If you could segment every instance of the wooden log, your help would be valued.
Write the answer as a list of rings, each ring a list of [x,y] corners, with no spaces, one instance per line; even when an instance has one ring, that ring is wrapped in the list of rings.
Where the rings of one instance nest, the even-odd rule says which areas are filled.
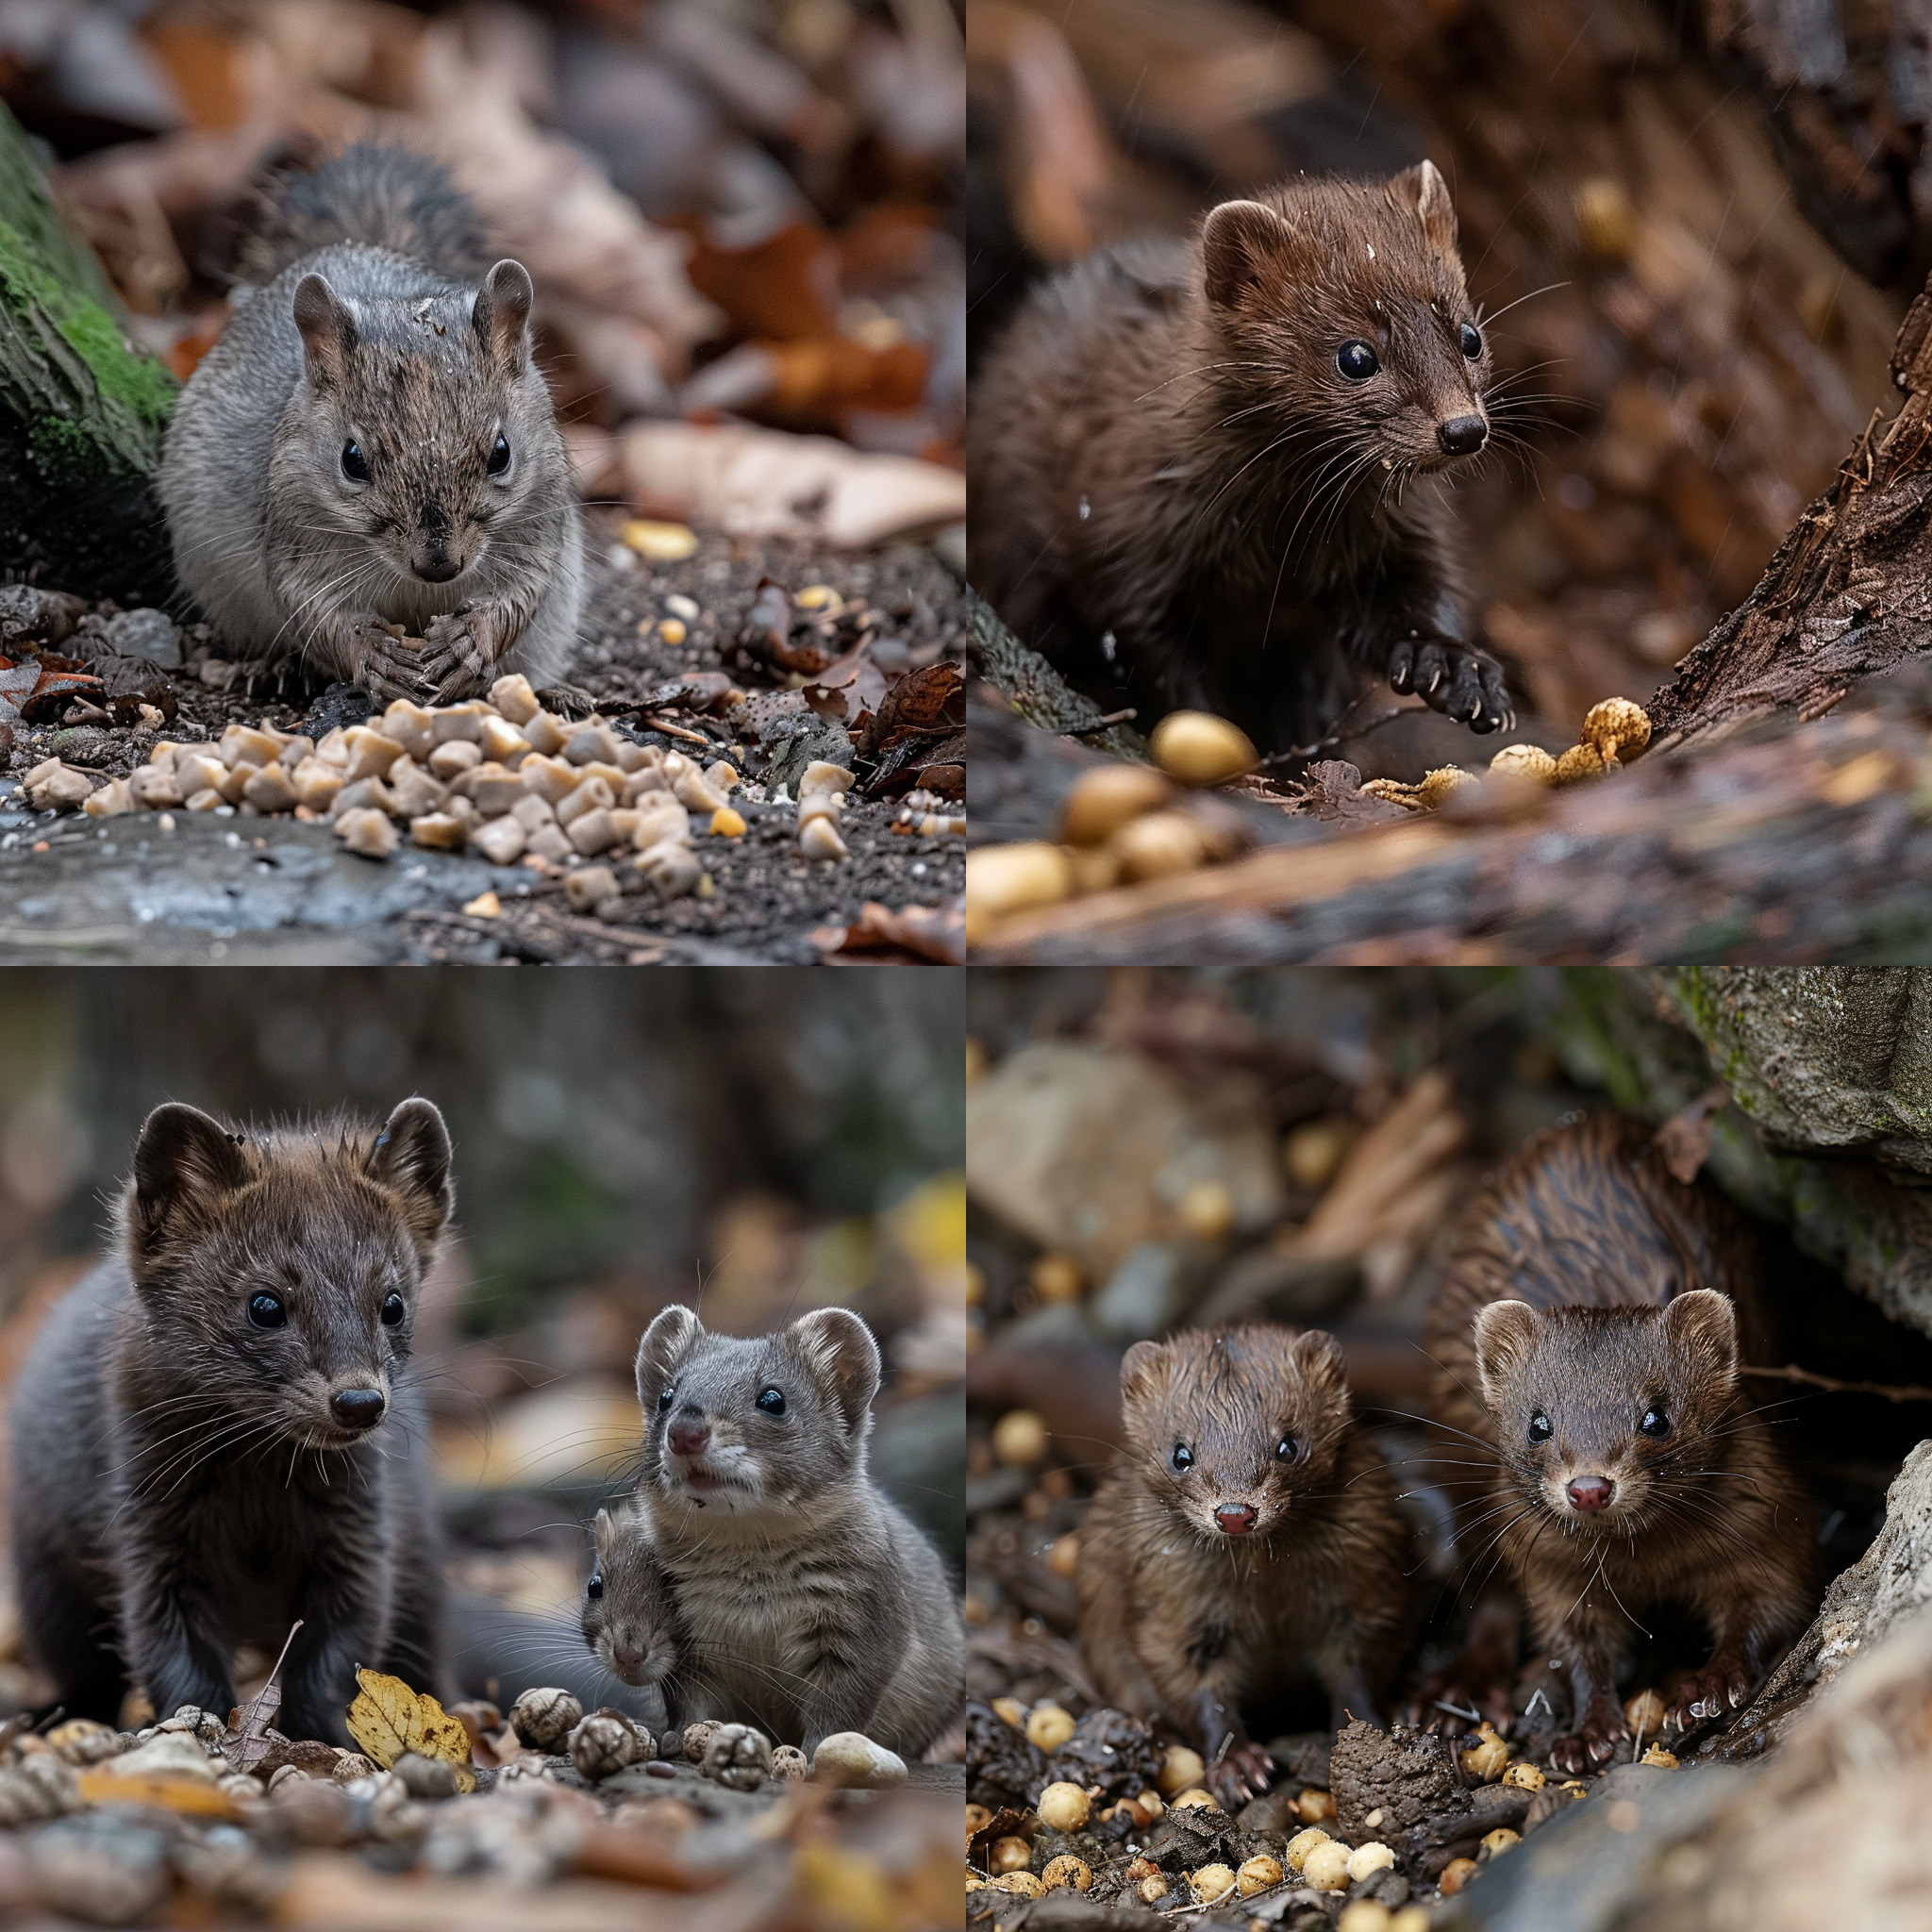
[[[150,482],[178,384],[165,366],[126,340],[118,305],[92,254],[62,228],[25,136],[0,106],[0,573],[55,588],[129,602],[161,602],[173,592],[173,576],[164,525]]]

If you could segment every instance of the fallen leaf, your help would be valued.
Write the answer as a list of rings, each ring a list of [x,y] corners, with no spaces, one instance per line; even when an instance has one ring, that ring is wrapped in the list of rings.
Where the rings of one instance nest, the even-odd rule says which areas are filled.
[[[92,1804],[132,1804],[152,1807],[183,1815],[235,1820],[242,1815],[225,1792],[207,1781],[192,1777],[151,1774],[129,1776],[115,1775],[111,1760],[80,1772],[76,1786],[81,1799]]]
[[[348,1707],[347,1722],[352,1738],[372,1761],[386,1770],[406,1753],[412,1752],[450,1763],[456,1769],[458,1790],[465,1793],[475,1790],[475,1774],[470,1766],[470,1734],[459,1719],[447,1715],[434,1696],[414,1691],[402,1679],[358,1667],[358,1692]]]
[[[964,965],[966,957],[963,898],[938,908],[912,906],[896,912],[877,902],[864,902],[858,919],[847,927],[816,928],[810,938],[823,957],[898,955],[952,965]]]
[[[270,1731],[273,1719],[278,1712],[282,1699],[279,1674],[290,1646],[304,1622],[298,1619],[291,1626],[264,1688],[244,1709],[239,1708],[230,1714],[228,1732],[221,1741],[220,1750],[232,1770],[244,1773],[256,1769],[269,1757],[281,1734]]]
[[[1729,1093],[1723,1086],[1713,1086],[1665,1122],[1655,1131],[1654,1141],[1670,1174],[1686,1187],[1694,1182],[1709,1153],[1714,1114],[1729,1102]]]

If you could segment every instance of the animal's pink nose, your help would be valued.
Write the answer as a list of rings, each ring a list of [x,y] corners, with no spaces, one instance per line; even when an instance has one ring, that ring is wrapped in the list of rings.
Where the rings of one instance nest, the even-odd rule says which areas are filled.
[[[1572,1479],[1567,1486],[1567,1495],[1574,1508],[1579,1511],[1593,1511],[1606,1507],[1613,1498],[1614,1487],[1610,1480],[1598,1476],[1584,1476]]]
[[[1218,1527],[1224,1532],[1232,1535],[1242,1535],[1251,1530],[1257,1512],[1249,1506],[1224,1506],[1217,1508],[1215,1515]]]
[[[671,1424],[668,1433],[669,1442],[673,1452],[680,1456],[694,1457],[702,1454],[708,1445],[709,1438],[709,1428],[705,1423],[678,1421]]]
[[[633,1672],[641,1668],[643,1660],[641,1648],[633,1643],[619,1643],[613,1646],[614,1660],[622,1671]]]

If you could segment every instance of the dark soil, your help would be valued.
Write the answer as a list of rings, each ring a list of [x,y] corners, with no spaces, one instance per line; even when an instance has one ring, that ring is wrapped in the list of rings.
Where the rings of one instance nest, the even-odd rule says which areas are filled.
[[[325,825],[226,817],[203,825],[177,810],[172,835],[148,812],[108,821],[27,812],[18,791],[18,776],[53,755],[107,777],[143,764],[154,740],[214,737],[238,719],[293,729],[310,717],[321,693],[264,673],[224,689],[204,679],[208,632],[192,625],[181,633],[187,667],[171,675],[179,714],[157,729],[21,724],[0,790],[0,895],[12,909],[0,925],[0,957],[11,960],[95,958],[127,963],[272,958],[281,962],[812,963],[871,900],[893,909],[941,906],[964,891],[964,840],[892,829],[900,802],[851,796],[841,831],[852,856],[837,863],[803,859],[791,808],[760,802],[764,777],[784,742],[737,735],[720,719],[680,710],[676,722],[714,749],[619,722],[640,741],[730,759],[755,790],[733,797],[748,824],[742,840],[698,839],[709,887],[665,904],[638,880],[604,919],[572,912],[560,878],[400,845],[387,861],[349,856]],[[873,554],[826,556],[802,546],[705,537],[693,557],[670,564],[640,560],[614,541],[615,523],[592,516],[591,595],[569,687],[593,703],[621,707],[697,672],[723,670],[752,695],[784,689],[735,645],[744,615],[767,575],[794,592],[816,584],[869,603],[886,620],[888,669],[909,669],[963,654],[964,591],[927,547],[902,543]],[[459,908],[489,888],[499,893],[499,917],[463,916]],[[667,643],[659,626],[669,617],[686,624],[686,638]],[[667,607],[675,595],[699,607],[691,619]]]

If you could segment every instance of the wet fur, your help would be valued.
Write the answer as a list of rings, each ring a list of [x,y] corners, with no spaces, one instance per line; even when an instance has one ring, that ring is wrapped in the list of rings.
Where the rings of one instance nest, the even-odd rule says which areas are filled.
[[[656,1317],[638,1349],[637,1382],[645,1427],[638,1511],[686,1638],[679,1668],[663,1685],[671,1721],[679,1726],[707,1717],[751,1724],[810,1753],[826,1734],[858,1729],[909,1760],[923,1751],[960,1711],[964,1694],[964,1635],[942,1561],[927,1539],[871,1481],[865,1449],[880,1371],[877,1347],[863,1321],[840,1307],[812,1312],[774,1336],[743,1339],[708,1333],[691,1310],[674,1306]],[[715,1473],[719,1486],[700,1495],[688,1487],[667,1437],[675,1423],[708,1424],[712,1437],[699,1466]],[[774,1418],[755,1406],[765,1387],[784,1391],[788,1412]],[[628,1612],[613,1592],[617,1571],[607,1574],[607,1614]]]
[[[297,658],[323,678],[364,681],[378,696],[462,697],[512,671],[553,683],[568,666],[583,595],[582,531],[570,466],[544,380],[529,350],[526,273],[507,261],[475,280],[481,225],[440,166],[398,150],[357,147],[290,188],[281,224],[254,258],[273,277],[248,297],[183,390],[168,431],[158,479],[181,583],[238,658]],[[340,458],[351,439],[364,450],[371,480],[358,487],[344,478]],[[485,469],[499,425],[511,447],[511,469],[499,480]],[[418,558],[462,566],[447,582],[425,581],[411,569]],[[394,623],[431,646],[418,657],[398,650],[384,626]]]
[[[27,1357],[11,1407],[14,1566],[25,1628],[69,1714],[115,1723],[129,1684],[139,1682],[162,1715],[189,1703],[225,1716],[235,1700],[229,1663],[242,1643],[277,1652],[296,1617],[306,1620],[286,1658],[279,1729],[342,1744],[356,1665],[376,1666],[431,1692],[442,1690],[442,1590],[422,1405],[409,1376],[409,1339],[422,1281],[452,1207],[447,1135],[433,1106],[407,1101],[382,1128],[346,1122],[235,1135],[192,1108],[162,1107],[144,1124],[119,1213],[120,1248],[53,1309]],[[332,1392],[378,1386],[391,1398],[385,1421],[353,1438],[328,1413]],[[279,1330],[251,1326],[245,1306],[263,1288],[282,1294],[290,1318]],[[392,1291],[406,1303],[401,1325],[383,1325],[378,1310]]]
[[[1537,1656],[1558,1661],[1571,1683],[1574,1734],[1557,1741],[1561,1769],[1603,1761],[1625,1731],[1616,1681],[1635,1624],[1654,1603],[1674,1600],[1703,1618],[1713,1631],[1714,1655],[1676,1699],[1680,1722],[1740,1705],[1811,1612],[1814,1540],[1808,1503],[1735,1374],[1738,1361],[1758,1359],[1756,1246],[1739,1217],[1711,1188],[1674,1181],[1641,1124],[1603,1115],[1540,1137],[1484,1187],[1458,1227],[1432,1311],[1428,1345],[1438,1366],[1438,1416],[1498,1457],[1494,1476],[1477,1476],[1481,1501],[1469,1514],[1473,1546],[1522,1594]],[[1515,1665],[1515,1620],[1496,1585],[1489,1587],[1480,1653],[1432,1689],[1502,1710]],[[1611,1507],[1586,1515],[1567,1507],[1563,1486],[1587,1474],[1616,1483]],[[1648,1405],[1661,1403],[1672,1432],[1652,1440],[1637,1424]],[[1526,1421],[1540,1407],[1555,1429],[1545,1443],[1529,1441]]]
[[[1334,1719],[1374,1718],[1405,1643],[1409,1619],[1408,1537],[1384,1460],[1354,1421],[1341,1350],[1329,1335],[1272,1326],[1245,1326],[1181,1335],[1130,1348],[1121,1369],[1127,1454],[1098,1492],[1080,1537],[1076,1574],[1082,1649],[1101,1699],[1143,1719],[1174,1724],[1211,1765],[1224,1803],[1266,1786],[1267,1754],[1248,1739],[1241,1713],[1310,1668],[1331,1693]],[[1244,1503],[1257,1511],[1250,1531],[1231,1537],[1215,1526],[1214,1509]],[[1176,1442],[1193,1451],[1193,1467],[1176,1474],[1170,1459]],[[1292,1463],[1275,1456],[1285,1432],[1302,1447]]]
[[[1211,212],[1194,242],[1142,241],[1099,252],[1037,290],[993,352],[974,391],[969,431],[970,566],[973,581],[1013,628],[1087,687],[1139,707],[1141,726],[1176,706],[1230,715],[1268,752],[1316,741],[1357,695],[1383,677],[1486,731],[1512,719],[1500,667],[1475,647],[1452,522],[1434,475],[1469,458],[1444,456],[1436,424],[1484,408],[1491,360],[1464,358],[1456,329],[1472,316],[1446,187],[1427,162],[1385,183],[1300,179]],[[1335,364],[1340,346],[1359,338],[1376,345],[1382,369],[1366,382],[1350,382]]]

